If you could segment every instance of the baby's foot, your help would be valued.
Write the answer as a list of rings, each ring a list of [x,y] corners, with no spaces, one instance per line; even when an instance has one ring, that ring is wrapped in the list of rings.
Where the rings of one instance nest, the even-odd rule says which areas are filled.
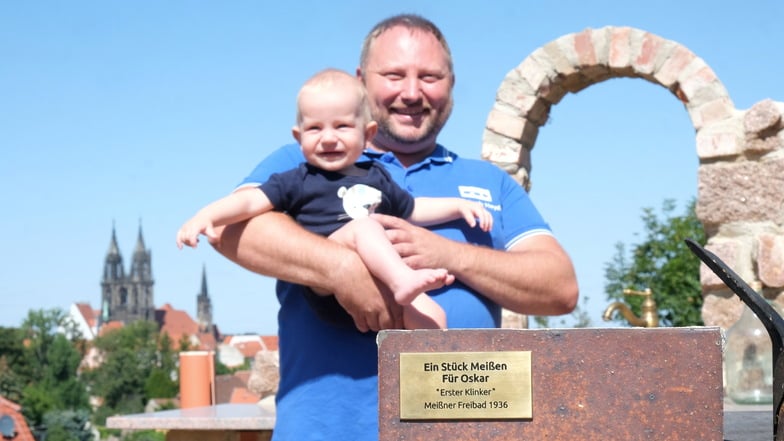
[[[403,307],[403,321],[405,329],[445,329],[447,325],[447,321],[445,311],[431,298],[426,294],[420,294],[408,305]]]
[[[454,280],[454,276],[450,274],[444,269],[422,269],[418,270],[412,270],[408,276],[398,281],[394,286],[389,287],[393,289],[395,300],[402,305],[407,305],[411,303],[417,295],[430,290],[441,288],[442,286],[451,284]]]

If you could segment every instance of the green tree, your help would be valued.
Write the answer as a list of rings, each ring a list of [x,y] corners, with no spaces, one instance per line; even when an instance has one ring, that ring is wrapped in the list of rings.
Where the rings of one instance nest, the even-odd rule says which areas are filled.
[[[44,423],[46,427],[46,441],[92,441],[94,437],[89,421],[90,415],[86,410],[66,410],[62,411],[56,411],[47,413],[44,418]]]
[[[21,328],[21,335],[25,341],[24,358],[26,367],[24,377],[25,384],[21,401],[23,412],[31,427],[40,427],[46,414],[53,411],[70,410],[90,410],[86,388],[77,373],[82,354],[76,349],[76,344],[63,333],[68,331],[70,336],[76,337],[76,333],[72,330],[73,326],[63,311],[56,309],[30,311]]]
[[[177,380],[177,361],[178,355],[172,347],[172,341],[168,333],[164,332],[159,334],[157,346],[158,350],[155,364],[150,373],[145,383],[145,395],[147,399],[154,398],[175,398],[179,391],[179,384]]]
[[[103,398],[103,403],[96,412],[93,420],[98,424],[103,425],[107,416],[114,414],[126,414],[142,412],[146,403],[150,397],[145,394],[146,387],[153,371],[163,367],[158,347],[159,335],[156,324],[148,321],[137,321],[118,329],[113,330],[95,339],[93,344],[102,353],[103,361],[99,367],[85,373],[86,380],[90,386],[92,394]]]
[[[659,321],[661,326],[685,326],[702,325],[701,313],[702,299],[699,272],[700,261],[686,246],[684,239],[690,238],[701,244],[705,245],[705,235],[703,227],[696,216],[694,199],[689,202],[683,215],[675,215],[676,203],[668,198],[662,205],[660,218],[652,208],[643,208],[642,220],[645,228],[645,235],[642,242],[631,247],[631,255],[626,254],[626,246],[620,242],[616,244],[616,253],[611,261],[605,265],[605,290],[608,300],[617,300],[621,299],[629,305],[635,314],[639,315],[642,299],[636,296],[625,297],[622,291],[627,288],[638,290],[651,289],[659,311]],[[621,318],[616,317],[616,321],[625,321]]]
[[[23,343],[24,338],[21,329],[13,328],[0,327],[0,394],[8,399],[20,404],[22,397],[22,392],[29,379],[30,368],[25,353],[25,349]]]

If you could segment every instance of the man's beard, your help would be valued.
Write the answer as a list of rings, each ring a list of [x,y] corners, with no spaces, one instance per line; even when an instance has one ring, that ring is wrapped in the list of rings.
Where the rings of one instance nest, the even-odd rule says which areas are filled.
[[[419,135],[413,136],[405,136],[400,134],[391,123],[392,117],[388,114],[383,118],[379,118],[374,115],[374,119],[378,125],[378,134],[387,139],[399,145],[415,145],[429,139],[435,142],[437,136],[446,123],[451,113],[452,107],[452,100],[436,119],[428,119],[425,123],[424,129]]]

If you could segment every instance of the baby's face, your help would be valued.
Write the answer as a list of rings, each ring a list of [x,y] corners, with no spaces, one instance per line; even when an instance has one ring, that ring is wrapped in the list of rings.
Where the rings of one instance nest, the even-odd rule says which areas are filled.
[[[339,171],[351,166],[363,152],[366,142],[365,134],[366,124],[358,114],[359,102],[357,95],[353,89],[338,84],[332,88],[306,92],[301,95],[299,100],[301,123],[293,129],[306,159],[311,164],[328,171]]]

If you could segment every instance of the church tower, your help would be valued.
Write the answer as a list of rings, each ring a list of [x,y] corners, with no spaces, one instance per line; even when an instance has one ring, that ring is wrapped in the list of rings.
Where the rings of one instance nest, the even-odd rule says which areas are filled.
[[[207,290],[206,267],[204,265],[202,275],[201,290],[197,296],[197,320],[199,327],[199,331],[211,333],[213,332],[212,316],[212,304]]]
[[[117,243],[115,229],[113,225],[110,244],[105,261],[103,278],[101,284],[102,289],[101,308],[101,322],[119,321],[127,324],[139,320],[155,320],[155,312],[153,290],[153,282],[151,267],[151,255],[144,245],[142,230],[140,224],[137,242],[133,256],[130,273],[127,277],[124,272],[123,261]]]
[[[132,294],[132,301],[129,320],[155,320],[155,309],[153,299],[153,283],[151,261],[151,251],[145,248],[141,225],[140,224],[135,248],[131,265],[131,269],[128,281],[129,289]]]
[[[116,305],[123,303],[123,299],[127,298],[127,293],[123,285],[125,280],[123,261],[117,243],[114,224],[112,230],[112,234],[104,265],[103,277],[101,283],[102,292],[101,299],[101,313],[100,318],[101,322],[107,322],[111,320],[112,312],[116,312]]]

